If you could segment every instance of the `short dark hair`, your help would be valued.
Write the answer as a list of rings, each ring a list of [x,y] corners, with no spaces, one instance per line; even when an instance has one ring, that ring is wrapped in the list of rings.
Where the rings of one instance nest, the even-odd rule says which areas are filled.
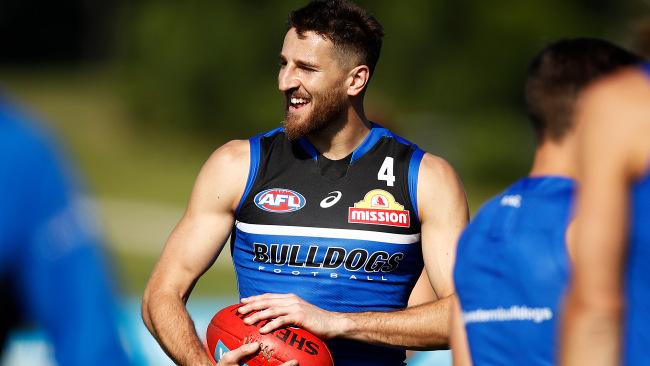
[[[525,90],[525,96],[528,114],[534,127],[539,143],[548,139],[559,142],[573,126],[573,117],[574,105],[580,92],[594,80],[624,66],[640,62],[640,57],[622,48],[604,40],[589,38],[576,38],[559,40],[547,46],[534,58],[529,67]]]
[[[352,53],[358,55],[360,64],[368,65],[372,75],[379,58],[384,34],[382,26],[374,16],[364,9],[348,0],[317,0],[311,2],[307,5],[290,13],[288,19],[288,29],[295,28],[298,35],[302,36],[306,32],[311,31],[331,41],[337,49],[348,55]]]

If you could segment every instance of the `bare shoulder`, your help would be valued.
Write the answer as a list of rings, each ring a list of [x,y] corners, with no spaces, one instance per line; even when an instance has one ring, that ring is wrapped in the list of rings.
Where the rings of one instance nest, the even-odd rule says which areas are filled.
[[[233,209],[236,206],[244,191],[248,175],[250,158],[250,148],[248,140],[232,140],[218,148],[211,155],[203,166],[197,178],[192,195],[191,202],[222,202]]]
[[[624,117],[627,121],[626,125],[631,127],[639,123],[650,124],[650,120],[639,117],[647,116],[650,109],[650,78],[639,70],[634,68],[628,68],[601,79],[588,87],[580,97],[578,109],[584,111],[591,111],[593,115],[602,114],[605,118],[598,118],[591,129],[611,128],[615,126],[619,126]]]
[[[418,206],[422,218],[428,214],[426,212],[436,208],[435,211],[440,212],[445,210],[462,211],[467,211],[467,204],[464,189],[460,179],[453,167],[443,158],[427,153],[423,156],[418,177]]]
[[[460,189],[462,192],[462,185],[460,179],[451,165],[444,159],[429,153],[425,153],[421,162],[419,176],[419,180],[422,180],[423,185],[427,186],[427,189],[436,188],[445,190],[448,189],[454,191]]]
[[[650,152],[650,145],[646,142],[650,140],[650,79],[638,69],[629,68],[602,79],[592,85],[581,95],[578,107],[578,113],[580,120],[580,138],[583,144],[592,151],[601,150],[605,156],[617,159],[625,159],[627,164],[634,170],[641,169],[646,166],[647,157]]]
[[[231,140],[214,151],[203,166],[200,173],[199,178],[209,178],[230,179],[227,177],[236,178],[241,178],[242,174],[247,175],[250,158],[250,148],[248,140]]]
[[[432,154],[427,152],[423,156],[421,165],[421,169],[426,169],[436,171],[442,173],[455,173],[453,167],[443,158]]]
[[[250,160],[250,145],[248,140],[231,140],[214,151],[206,163],[207,167],[215,166],[215,168],[228,167],[235,169],[243,163],[246,163]],[[247,164],[246,164],[246,169],[248,168]]]

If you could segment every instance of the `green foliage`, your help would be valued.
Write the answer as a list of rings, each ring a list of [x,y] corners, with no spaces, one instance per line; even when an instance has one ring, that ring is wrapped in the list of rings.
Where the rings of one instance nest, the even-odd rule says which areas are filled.
[[[284,35],[286,10],[270,4],[262,4],[246,1],[208,1],[166,2],[150,1],[139,3],[130,10],[123,56],[126,94],[134,111],[146,125],[156,128],[170,128],[199,136],[216,135],[239,138],[280,123],[282,117],[282,106],[279,94],[275,91],[277,59]]]
[[[358,1],[373,12],[383,23],[387,34],[381,59],[367,97],[368,114],[412,138],[420,145],[447,158],[459,169],[464,180],[499,185],[525,172],[533,146],[523,107],[522,89],[528,62],[546,43],[561,37],[596,36],[620,41],[615,32],[622,28],[623,19],[639,6],[636,2],[619,2],[576,0],[481,1],[477,0],[433,1],[429,0],[373,1]],[[277,56],[282,44],[287,12],[307,2],[301,1],[232,1],[142,1],[129,9],[124,36],[126,46],[121,59],[124,72],[124,89],[132,110],[145,128],[168,129],[210,139],[242,138],[275,127],[282,120],[282,99],[276,89]]]

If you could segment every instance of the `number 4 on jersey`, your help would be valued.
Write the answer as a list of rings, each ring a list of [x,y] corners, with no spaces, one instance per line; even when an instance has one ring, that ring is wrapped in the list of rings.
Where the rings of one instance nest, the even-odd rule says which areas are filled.
[[[396,179],[393,172],[394,159],[391,157],[386,157],[381,166],[378,172],[377,179],[380,180],[386,181],[387,186],[393,186]]]

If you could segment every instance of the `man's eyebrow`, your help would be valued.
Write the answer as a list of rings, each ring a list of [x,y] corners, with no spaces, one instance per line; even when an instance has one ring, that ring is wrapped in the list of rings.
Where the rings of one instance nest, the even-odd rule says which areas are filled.
[[[300,60],[299,60],[295,63],[300,67],[302,67],[312,69],[318,69],[319,67],[317,64],[306,61]]]
[[[319,68],[318,64],[312,62],[301,60],[299,60],[295,62],[298,67],[304,68],[315,69],[319,69]],[[286,63],[287,61],[286,57],[283,55],[281,53],[278,57],[279,62],[282,63]]]

